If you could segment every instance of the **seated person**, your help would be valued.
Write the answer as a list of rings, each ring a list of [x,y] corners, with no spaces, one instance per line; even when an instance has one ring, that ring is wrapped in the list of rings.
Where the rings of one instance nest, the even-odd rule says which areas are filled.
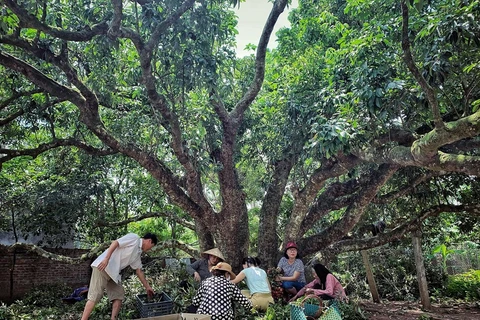
[[[236,275],[232,271],[230,265],[224,262],[221,262],[211,268],[212,276],[202,281],[198,290],[193,299],[192,304],[199,307],[195,313],[210,315],[212,320],[234,320],[234,303],[242,306],[248,310],[252,308],[252,304],[230,280],[235,279]]]
[[[306,282],[305,278],[304,269],[304,265],[298,254],[298,249],[296,244],[292,241],[287,243],[284,255],[280,260],[278,264],[277,268],[283,270],[283,275],[279,276],[277,280],[282,282],[282,286],[289,295],[295,295],[300,289],[304,287]]]
[[[271,294],[271,288],[265,271],[259,267],[259,259],[255,257],[248,257],[243,259],[243,270],[231,281],[235,284],[245,280],[249,290],[242,290],[242,292],[252,303],[254,308],[258,310],[266,311],[270,303],[274,303],[274,300]]]
[[[219,263],[225,260],[222,254],[218,248],[213,248],[202,253],[202,258],[189,265],[187,265],[186,269],[189,274],[192,275],[197,282],[200,282],[212,275],[210,271],[212,267]]]
[[[324,300],[334,300],[332,299],[344,300],[347,298],[343,287],[335,276],[323,265],[318,263],[313,266],[314,275],[315,279],[311,282],[305,285],[289,302],[291,302],[302,296],[306,294],[314,294],[318,296]]]

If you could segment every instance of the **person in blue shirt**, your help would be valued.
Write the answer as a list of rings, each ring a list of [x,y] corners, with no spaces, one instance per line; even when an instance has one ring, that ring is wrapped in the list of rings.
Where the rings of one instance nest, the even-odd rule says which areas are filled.
[[[242,290],[242,293],[251,301],[254,309],[266,311],[270,303],[275,303],[271,293],[271,288],[265,271],[259,267],[260,263],[259,259],[256,257],[248,257],[243,259],[243,270],[231,281],[236,284],[244,280],[246,283],[249,290]]]

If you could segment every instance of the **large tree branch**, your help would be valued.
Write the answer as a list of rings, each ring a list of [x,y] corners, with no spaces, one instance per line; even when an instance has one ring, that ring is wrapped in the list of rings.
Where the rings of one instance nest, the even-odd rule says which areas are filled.
[[[439,160],[440,153],[438,149],[443,146],[454,143],[463,139],[471,138],[477,136],[480,132],[480,109],[477,112],[471,115],[446,124],[443,129],[434,129],[419,139],[418,139],[412,144],[411,151],[412,156],[417,162],[426,164],[430,161],[435,162]]]
[[[273,5],[272,9],[266,22],[257,46],[255,62],[255,75],[250,87],[231,112],[231,116],[234,120],[235,132],[241,124],[245,111],[256,97],[262,86],[265,73],[265,61],[267,46],[275,25],[280,15],[284,10],[289,0],[276,0]]]
[[[5,156],[0,156],[0,169],[2,168],[2,164],[14,158],[27,156],[30,157],[35,158],[42,153],[52,149],[64,146],[74,146],[78,148],[83,150],[92,155],[100,156],[111,155],[118,152],[111,150],[98,149],[88,145],[80,141],[73,139],[55,139],[50,142],[38,145],[38,147],[30,149],[18,150],[10,149],[6,149],[0,148],[0,155],[4,154]]]
[[[26,91],[14,92],[11,96],[0,103],[0,110],[2,110],[18,99],[24,97],[29,97],[35,94],[37,94],[43,92],[43,90],[41,89],[34,89],[32,90]]]
[[[80,109],[82,122],[103,142],[112,149],[122,153],[136,160],[156,178],[172,199],[177,199],[184,209],[188,212],[199,214],[198,205],[193,202],[178,185],[177,181],[172,172],[165,167],[163,163],[152,156],[143,152],[132,145],[124,146],[110,134],[107,131],[103,125],[98,110],[98,101],[94,93],[85,86],[78,78],[74,69],[62,57],[56,56],[48,50],[44,50],[32,46],[24,41],[17,41],[16,44],[30,52],[34,53],[38,57],[53,63],[65,72],[70,81],[82,91],[82,95],[74,90],[59,84],[28,64],[6,53],[0,52],[0,63],[11,69],[21,73],[28,79],[52,95],[72,102]],[[207,207],[208,203],[206,200],[202,203]],[[192,192],[193,196],[197,195]]]
[[[418,167],[436,171],[460,172],[471,175],[480,176],[480,157],[473,156],[449,154],[438,151],[438,157],[433,161],[426,163],[420,163],[415,160],[411,153],[411,148],[396,146],[391,148],[385,148],[381,150],[364,149],[364,150],[354,152],[358,157],[365,161],[373,163],[385,163],[396,164],[405,167],[411,166],[414,167]]]
[[[5,0],[3,1],[12,12],[15,13],[21,22],[23,27],[35,29],[43,32],[57,38],[68,41],[89,41],[95,36],[106,33],[108,29],[108,25],[106,20],[92,26],[86,26],[82,31],[67,31],[57,28],[49,26],[39,21],[36,17],[32,15],[26,10],[18,5],[16,1],[10,0]]]
[[[55,261],[71,264],[78,264],[91,259],[95,258],[108,248],[111,242],[107,242],[102,244],[101,244],[90,251],[78,257],[69,257],[57,254],[50,252],[41,247],[32,244],[20,243],[16,243],[12,245],[8,248],[9,251],[13,251],[17,249],[28,250],[26,251],[34,253],[39,256]],[[169,248],[178,249],[183,251],[189,254],[193,257],[199,257],[199,253],[198,250],[191,246],[180,241],[171,239],[173,240],[167,240],[159,243],[153,248],[152,252],[163,250]]]
[[[16,111],[7,116],[7,117],[0,119],[0,126],[3,126],[11,122],[25,114],[28,113],[33,110],[37,109],[37,110],[37,114],[42,112],[49,107],[61,102],[64,102],[65,100],[56,99],[53,101],[49,101],[49,103],[47,104],[41,105],[38,109],[36,108],[40,106],[34,103],[30,103],[27,108],[20,108]]]
[[[64,100],[71,101],[78,106],[84,105],[85,100],[78,92],[59,83],[48,77],[37,69],[30,65],[14,57],[7,53],[0,51],[0,64],[17,72],[23,75],[32,82],[52,95]]]
[[[300,234],[304,234],[314,226],[316,222],[329,213],[333,211],[342,209],[352,204],[355,199],[356,194],[360,189],[362,184],[361,180],[367,179],[367,175],[360,179],[354,179],[341,183],[334,183],[330,185],[318,196],[310,207],[304,219],[298,232]]]
[[[5,37],[0,37],[0,43],[5,43],[23,49],[48,63],[51,63],[63,71],[68,80],[79,90],[85,99],[89,101],[90,108],[89,113],[93,115],[98,114],[98,110],[91,106],[99,106],[95,95],[89,88],[88,89],[78,77],[76,70],[69,63],[66,55],[56,55],[51,51],[49,49],[34,45],[30,42],[13,37]],[[78,107],[88,104],[82,104]]]
[[[374,248],[391,242],[400,239],[410,232],[418,228],[420,223],[430,217],[434,217],[444,212],[454,212],[458,213],[463,212],[480,216],[480,204],[473,204],[469,205],[440,205],[429,208],[425,210],[417,216],[388,232],[376,235],[378,236],[362,239],[351,239],[338,241],[329,246],[327,250],[332,250],[336,252],[359,251]]]
[[[418,82],[425,93],[431,107],[435,126],[436,130],[440,130],[444,128],[444,124],[440,113],[438,101],[435,94],[434,90],[427,82],[420,72],[415,64],[410,48],[410,43],[408,35],[409,33],[408,24],[409,16],[408,7],[406,1],[402,0],[401,2],[402,12],[402,48],[404,52],[404,59],[410,71]]]
[[[358,157],[368,162],[381,163],[394,163],[403,166],[411,166],[424,168],[429,170],[442,171],[461,172],[477,176],[480,175],[480,156],[449,154],[438,150],[443,146],[459,144],[464,139],[469,139],[477,136],[480,132],[480,109],[477,112],[471,115],[445,124],[445,128],[441,130],[434,129],[412,143],[412,147],[404,146],[393,146],[389,145],[382,147],[366,147],[362,149],[358,149],[351,151]]]
[[[379,169],[370,175],[370,179],[364,183],[355,200],[347,209],[344,214],[343,217],[338,220],[318,234],[305,238],[299,239],[299,246],[303,248],[302,252],[306,255],[308,255],[318,251],[318,247],[319,242],[323,246],[327,246],[339,240],[347,233],[354,228],[362,216],[371,200],[375,197],[379,190],[390,178],[398,169],[398,167],[394,165],[381,165]]]
[[[171,143],[172,148],[179,162],[186,169],[186,186],[189,196],[202,208],[203,212],[210,212],[212,209],[209,203],[203,194],[201,180],[196,167],[190,157],[183,136],[180,124],[178,117],[168,106],[165,98],[157,92],[156,85],[156,80],[152,70],[151,62],[153,49],[158,43],[161,34],[184,14],[187,10],[191,9],[195,1],[193,0],[187,0],[180,7],[166,19],[157,25],[148,42],[145,47],[137,46],[137,50],[140,56],[142,71],[143,82],[146,88],[148,97],[153,109],[161,118],[165,119],[168,126],[163,125],[167,131],[171,133],[172,138]]]
[[[179,217],[172,212],[166,211],[164,212],[151,212],[135,217],[128,218],[121,221],[113,222],[107,222],[98,220],[96,223],[96,226],[101,227],[114,227],[123,226],[128,224],[132,222],[135,222],[154,217],[165,217],[176,222],[177,223],[191,230],[195,230],[195,224]]]
[[[120,28],[122,20],[123,10],[123,5],[122,0],[112,0],[113,12],[113,16],[111,20],[110,27],[108,33],[112,35],[118,35]]]
[[[264,199],[259,213],[260,217],[259,221],[258,234],[262,235],[263,241],[259,241],[258,252],[259,256],[262,256],[265,261],[273,261],[277,259],[278,247],[278,243],[277,232],[272,232],[272,230],[277,230],[277,222],[280,210],[282,200],[291,170],[295,163],[294,159],[285,159],[274,163],[273,172],[271,180],[266,191]]]
[[[289,223],[289,230],[285,235],[284,240],[295,239],[299,233],[304,219],[309,213],[310,207],[318,193],[325,184],[328,179],[340,176],[346,173],[361,161],[355,156],[348,156],[340,155],[336,158],[333,158],[323,163],[321,167],[314,172],[305,186],[302,190],[298,192],[294,191],[295,203]]]
[[[430,172],[432,171],[417,176],[407,184],[402,187],[387,194],[382,195],[375,198],[371,203],[380,204],[387,204],[398,198],[402,197],[411,192],[419,185],[425,182],[430,180],[431,178],[446,174],[446,172]]]

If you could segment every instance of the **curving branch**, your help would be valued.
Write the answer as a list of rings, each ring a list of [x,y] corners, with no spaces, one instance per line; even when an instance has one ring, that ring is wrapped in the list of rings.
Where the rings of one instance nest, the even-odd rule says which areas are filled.
[[[334,177],[338,177],[346,173],[361,162],[356,156],[346,156],[340,155],[336,158],[333,158],[323,163],[321,167],[316,170],[311,176],[309,180],[303,189],[297,192],[294,192],[295,202],[292,215],[293,217],[289,222],[290,226],[289,230],[286,234],[284,240],[287,241],[290,239],[296,239],[298,234],[302,234],[306,225],[304,220],[310,214],[309,222],[312,222],[313,216],[318,217],[318,214],[313,214],[313,212],[319,212],[318,208],[310,208],[312,203],[318,203],[315,199],[319,192],[324,186],[327,180]]]
[[[53,80],[31,65],[14,57],[7,53],[0,51],[0,64],[20,73],[32,82],[53,96],[70,101],[80,109],[80,120],[105,144],[112,149],[134,159],[155,177],[172,199],[176,199],[184,210],[198,217],[200,213],[199,207],[190,197],[195,196],[201,196],[200,192],[196,193],[192,192],[188,195],[178,185],[178,181],[172,172],[158,159],[132,145],[124,145],[108,132],[102,123],[99,112],[99,103],[96,96],[78,77],[75,71],[64,56],[55,56],[51,51],[34,46],[25,41],[3,37],[1,41],[16,41],[15,45],[33,54],[38,58],[53,64],[62,70],[70,82],[78,88],[79,92]],[[209,206],[205,198],[201,203],[204,208]],[[18,18],[27,19],[35,18],[25,15]],[[147,92],[155,91],[155,87],[151,88],[147,86]],[[38,26],[42,31],[44,27]],[[153,100],[157,103],[156,96]]]
[[[468,139],[476,137],[480,132],[480,110],[475,113],[467,117],[462,118],[455,121],[446,123],[445,130],[440,130],[434,129],[412,143],[412,147],[406,146],[392,146],[376,147],[366,146],[362,149],[357,149],[351,152],[366,162],[397,164],[403,166],[421,167],[429,170],[455,172],[462,172],[466,174],[480,176],[480,156],[450,154],[440,151],[440,147],[459,143],[464,139]]]
[[[356,195],[354,200],[351,205],[347,208],[342,218],[336,221],[330,226],[319,233],[309,237],[303,238],[298,241],[300,247],[305,248],[301,251],[306,255],[312,254],[318,250],[318,244],[320,243],[324,246],[328,246],[342,238],[346,234],[355,227],[355,226],[360,220],[368,205],[382,187],[398,169],[398,167],[394,165],[381,165],[378,170],[369,175],[370,179],[368,179],[362,183],[361,191]]]
[[[29,64],[12,56],[6,52],[0,51],[0,64],[17,72],[23,75],[32,82],[52,95],[64,100],[70,101],[78,105],[82,105],[85,103],[85,99],[76,91],[57,82],[44,74]]]
[[[19,243],[18,242],[8,247],[9,252],[19,249],[27,250],[27,251],[50,260],[71,264],[78,264],[97,257],[110,246],[111,242],[106,242],[94,248],[86,253],[74,258],[53,253],[43,248],[33,244]],[[181,241],[171,239],[173,240],[166,240],[158,243],[150,252],[157,252],[169,248],[182,250],[193,257],[198,257],[200,254],[198,250],[191,246]]]
[[[168,211],[162,212],[151,212],[135,217],[128,218],[121,221],[113,222],[107,222],[98,220],[95,225],[98,227],[114,227],[123,226],[128,224],[132,222],[135,222],[154,217],[164,217],[174,221],[179,224],[191,230],[195,230],[195,224],[184,219],[182,219],[172,212]]]
[[[334,183],[326,188],[315,200],[309,209],[305,218],[302,222],[298,234],[304,234],[313,227],[315,223],[330,212],[344,208],[352,204],[355,199],[356,194],[360,189],[363,183],[361,181],[369,178],[365,176],[360,180],[354,179],[341,183]]]
[[[289,1],[287,0],[276,0],[268,17],[263,30],[256,50],[255,67],[255,75],[251,85],[247,91],[237,104],[230,114],[234,120],[233,124],[235,132],[240,125],[242,121],[244,113],[256,97],[262,86],[265,74],[265,62],[267,46],[275,25],[280,15],[284,10]]]
[[[438,101],[435,94],[434,90],[427,82],[420,72],[415,64],[410,48],[410,43],[408,35],[409,34],[408,25],[409,16],[408,7],[406,1],[402,0],[401,2],[402,14],[402,47],[404,54],[404,59],[410,71],[413,75],[425,93],[431,107],[433,116],[434,124],[436,129],[440,130],[444,129],[444,124],[440,113]]]
[[[37,246],[33,244],[19,243],[17,242],[8,248],[9,251],[13,251],[17,249],[22,249],[36,254],[39,256],[52,260],[70,264],[78,264],[88,260],[96,257],[102,252],[109,247],[110,243],[104,243],[100,245],[88,252],[84,254],[79,257],[74,258],[56,254],[50,252],[41,247]]]
[[[332,250],[338,252],[359,251],[374,248],[400,239],[410,232],[418,228],[420,223],[430,217],[436,216],[444,212],[458,213],[465,212],[471,215],[480,216],[480,204],[471,204],[467,205],[440,205],[429,208],[420,213],[419,215],[411,219],[388,232],[380,234],[376,236],[363,239],[356,239],[342,240],[330,245],[326,250]]]
[[[416,177],[406,185],[399,189],[383,195],[377,197],[371,202],[377,204],[388,204],[394,200],[404,196],[408,194],[412,191],[419,185],[425,182],[430,180],[431,178],[440,176],[446,174],[446,172],[431,172],[431,171],[420,175]]]
[[[35,158],[42,153],[52,149],[64,146],[74,146],[78,148],[83,150],[89,154],[99,156],[103,156],[110,155],[118,153],[113,150],[98,149],[88,145],[83,142],[73,139],[55,139],[48,143],[40,144],[36,148],[20,150],[0,148],[0,155],[4,154],[5,155],[0,157],[0,171],[2,167],[2,164],[14,158],[27,156],[30,157]]]
[[[33,96],[31,95],[37,94],[43,92],[43,90],[41,89],[33,89],[33,90],[17,92],[14,92],[14,94],[2,102],[0,104],[0,110],[2,110],[8,106],[16,100],[22,97]]]
[[[23,27],[35,29],[43,32],[57,38],[68,41],[76,41],[81,42],[90,40],[94,37],[101,34],[106,34],[108,27],[108,21],[103,21],[92,26],[86,26],[82,31],[67,31],[44,24],[26,10],[18,5],[16,1],[12,0],[5,0],[3,1],[12,12],[17,15],[22,24]]]

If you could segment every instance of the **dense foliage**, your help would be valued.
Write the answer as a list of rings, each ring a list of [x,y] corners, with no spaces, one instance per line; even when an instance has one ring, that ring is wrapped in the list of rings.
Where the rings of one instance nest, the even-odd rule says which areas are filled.
[[[468,272],[451,276],[448,278],[448,282],[446,290],[448,295],[457,298],[470,300],[474,301],[480,299],[479,285],[480,287],[480,270],[471,270]]]
[[[73,304],[63,304],[61,298],[71,294],[71,289],[63,285],[52,285],[33,290],[22,299],[10,305],[0,305],[0,318],[5,319],[45,319],[68,320],[78,319],[83,311],[84,301]],[[161,268],[158,263],[153,262],[146,269],[146,274],[155,291],[165,293],[174,301],[172,313],[179,313],[184,312],[191,302],[196,290],[197,285],[190,279],[190,286],[186,291],[178,286],[180,280],[185,278],[186,274],[184,268],[177,269]],[[144,295],[143,288],[135,276],[124,280],[126,296],[118,319],[132,319],[139,318],[139,311],[137,305],[137,295]],[[282,320],[290,318],[290,306],[278,303],[273,305],[264,313],[237,307],[235,316],[236,320]],[[345,320],[366,319],[355,301],[339,305],[343,313]],[[96,307],[91,316],[92,319],[100,319],[109,318],[111,307],[106,296]]]
[[[289,1],[275,0],[254,55],[237,59],[234,50],[236,17],[231,9],[239,1],[197,0],[89,1],[85,2],[1,0],[0,29],[0,157],[1,229],[14,234],[15,241],[23,237],[42,236],[35,244],[62,245],[75,234],[76,244],[89,247],[108,241],[128,231],[156,231],[163,240],[172,239],[164,248],[179,248],[189,254],[198,253],[184,242],[198,249],[219,246],[236,269],[245,255],[256,252],[270,265],[276,264],[284,241],[296,239],[304,257],[323,252],[322,259],[329,261],[338,253],[372,248],[396,241],[420,226],[429,242],[444,243],[442,228],[448,224],[462,231],[454,239],[478,241],[479,183],[480,88],[478,81],[480,50],[479,1],[445,0],[423,2],[355,0],[343,1],[299,1],[299,7],[290,14],[291,27],[280,30],[277,50],[266,50],[274,23]],[[372,234],[369,229],[380,219],[387,223],[385,233]]]

